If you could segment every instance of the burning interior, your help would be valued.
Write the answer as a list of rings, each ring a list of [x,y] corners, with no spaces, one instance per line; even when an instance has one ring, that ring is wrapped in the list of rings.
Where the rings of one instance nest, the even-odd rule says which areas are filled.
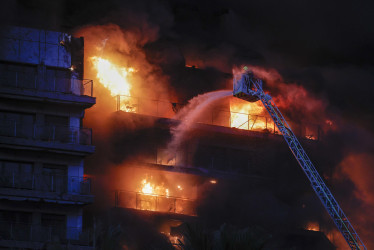
[[[118,173],[117,173],[119,185],[114,189],[116,190],[114,200],[115,207],[123,207],[133,209],[151,211],[165,213],[173,213],[194,216],[196,213],[195,208],[197,196],[197,180],[193,176],[182,173],[177,173],[155,170],[140,168],[133,168],[125,168]]]
[[[111,95],[116,102],[116,110],[158,117],[169,118],[174,118],[178,112],[185,104],[166,100],[148,98],[144,96],[139,97],[132,94],[135,87],[131,80],[131,76],[138,71],[131,67],[128,68],[119,66],[110,62],[110,60],[97,57],[91,57],[90,59],[94,69],[97,73],[96,77],[103,86],[109,90]],[[209,108],[196,122],[207,124],[260,132],[279,134],[279,132],[270,116],[267,113],[261,102],[254,102],[250,103],[232,97],[226,104],[219,104]],[[306,123],[302,124],[291,121],[298,135],[311,140],[318,140],[321,136],[321,130],[319,125]]]

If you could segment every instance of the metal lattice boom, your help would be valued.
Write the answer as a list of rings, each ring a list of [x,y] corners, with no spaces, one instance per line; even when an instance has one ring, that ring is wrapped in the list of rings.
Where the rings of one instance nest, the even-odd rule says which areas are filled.
[[[272,99],[270,95],[264,93],[262,86],[262,80],[254,77],[252,73],[245,72],[237,82],[234,78],[234,96],[249,101],[261,100],[261,101],[272,118],[277,127],[283,136],[293,154],[309,180],[314,190],[329,214],[347,242],[351,249],[358,249],[365,250],[367,249],[361,240],[341,208],[317,171],[300,143],[283,116]]]

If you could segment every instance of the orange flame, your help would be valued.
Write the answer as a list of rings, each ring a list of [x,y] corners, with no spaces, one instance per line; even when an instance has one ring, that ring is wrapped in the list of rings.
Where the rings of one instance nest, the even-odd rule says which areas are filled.
[[[231,111],[230,120],[230,127],[248,130],[262,130],[267,129],[268,125],[267,122],[267,118],[261,115],[265,110],[260,102],[240,102],[236,101],[230,103],[230,113]]]
[[[143,179],[137,193],[136,204],[136,209],[153,211],[168,212],[194,215],[194,201],[187,198],[183,198],[184,187],[177,185],[168,186],[163,182],[157,185],[152,176],[148,177],[148,176]]]
[[[135,72],[135,68],[128,68],[119,66],[112,63],[108,60],[100,57],[95,56],[91,58],[92,62],[97,73],[97,77],[99,81],[103,86],[109,90],[112,96],[116,96],[120,95],[125,97],[121,99],[121,110],[128,112],[134,112],[135,106],[129,102],[130,100],[132,85],[129,80],[130,75]]]
[[[169,196],[169,189],[164,186],[164,183],[161,183],[161,185],[157,185],[153,183],[152,183],[146,179],[143,179],[142,181],[141,190],[140,192],[147,195],[152,195]]]

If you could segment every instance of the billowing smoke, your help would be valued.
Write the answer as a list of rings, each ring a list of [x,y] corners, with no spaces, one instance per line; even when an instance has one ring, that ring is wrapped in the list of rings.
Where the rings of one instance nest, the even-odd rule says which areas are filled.
[[[329,103],[324,96],[316,96],[312,93],[304,88],[302,85],[294,83],[285,83],[285,81],[279,73],[274,69],[267,69],[256,66],[250,66],[251,70],[259,77],[265,81],[265,92],[268,92],[273,98],[276,104],[287,116],[292,121],[321,124],[326,131],[331,128],[326,124],[326,120],[331,119],[326,112]]]
[[[374,230],[374,213],[373,215],[374,207],[374,199],[373,192],[374,188],[372,180],[374,161],[373,155],[369,153],[348,153],[339,165],[335,174],[336,181],[342,185],[344,183],[348,184],[351,190],[347,190],[347,192],[353,192],[354,196],[352,197],[350,202],[344,205],[349,206],[349,212],[354,211],[358,211],[350,214],[351,220],[355,222],[357,231],[360,232],[360,237],[366,240],[368,249],[372,248],[373,246],[371,242],[367,240],[371,237]]]

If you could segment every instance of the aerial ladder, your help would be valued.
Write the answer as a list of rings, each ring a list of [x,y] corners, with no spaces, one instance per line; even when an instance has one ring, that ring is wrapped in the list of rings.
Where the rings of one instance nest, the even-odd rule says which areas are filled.
[[[317,171],[289,125],[272,99],[270,95],[264,93],[262,86],[262,80],[256,77],[251,71],[244,67],[242,74],[238,76],[234,76],[233,95],[239,98],[250,102],[261,101],[273,120],[278,129],[283,136],[293,154],[304,172],[308,178],[314,190],[337,227],[345,239],[351,249],[355,249],[365,250],[367,249],[356,232],[341,208]]]

